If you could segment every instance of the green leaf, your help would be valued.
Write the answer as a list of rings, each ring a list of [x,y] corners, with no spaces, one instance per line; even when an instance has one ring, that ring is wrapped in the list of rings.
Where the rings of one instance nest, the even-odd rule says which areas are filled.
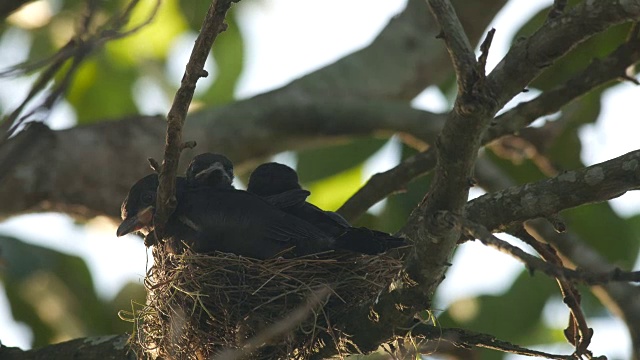
[[[317,181],[354,167],[361,164],[384,145],[389,140],[385,139],[361,138],[349,142],[344,144],[300,151],[298,153],[298,163],[297,170],[301,182],[306,183]]]
[[[363,221],[368,220],[366,224],[359,221],[359,225],[373,228],[391,233],[398,231],[405,223],[411,213],[426,195],[431,184],[433,172],[428,175],[418,178],[409,183],[405,189],[388,197],[384,208],[380,215],[371,219],[363,218],[359,220]],[[404,159],[417,153],[415,149],[409,147],[403,144],[401,148],[402,154],[402,158]]]
[[[236,20],[234,11],[230,11],[227,16],[228,29],[217,37],[213,47],[213,58],[217,65],[217,73],[215,81],[199,99],[205,102],[208,106],[224,104],[230,102],[234,99],[234,93],[237,82],[242,72],[244,63],[244,52],[243,39]]]
[[[362,186],[362,167],[359,166],[312,183],[308,188],[312,195],[307,200],[322,209],[332,211],[337,209]]]
[[[151,60],[165,60],[175,38],[187,31],[187,23],[179,10],[177,0],[163,0],[152,22],[133,34],[119,40],[107,43],[106,48],[112,59],[116,60],[124,64],[140,66]],[[132,13],[128,28],[137,26],[145,22],[153,12],[158,0],[141,0]]]
[[[202,25],[204,18],[208,11],[211,1],[207,0],[179,0],[178,6],[188,25],[191,30],[195,31],[199,31]],[[233,8],[229,10],[233,12]]]
[[[538,343],[547,339],[541,339],[533,336],[538,333],[538,328],[542,326],[541,319],[542,310],[550,297],[558,292],[557,286],[554,280],[543,274],[536,273],[533,277],[527,272],[522,272],[511,287],[505,294],[500,296],[488,295],[483,295],[473,298],[465,299],[453,304],[443,313],[439,317],[439,323],[444,327],[462,327],[472,330],[491,334],[501,339],[524,345]]]
[[[68,101],[72,104],[76,112],[79,124],[88,124],[100,119],[109,118],[115,118],[137,112],[137,108],[133,100],[132,87],[138,75],[136,67],[121,66],[105,58],[104,53],[87,60],[80,66],[67,96]]]
[[[486,158],[490,160],[512,179],[513,179],[515,183],[520,184],[542,180],[546,178],[545,176],[536,165],[536,164],[529,159],[524,159],[520,162],[515,162],[511,159],[505,158],[498,155],[490,148],[485,148],[485,152]]]
[[[582,148],[582,144],[577,132],[584,124],[595,123],[600,115],[601,107],[601,100],[602,90],[597,90],[588,94],[568,105],[562,109],[563,117],[568,117],[562,131],[556,138],[546,153],[556,168],[561,171],[580,168],[585,167],[580,156]]]
[[[640,234],[637,230],[637,218],[625,220],[618,216],[612,209],[608,203],[598,203],[579,207],[565,211],[561,215],[565,219],[568,229],[580,236],[583,241],[591,246],[611,263],[630,270],[636,260],[637,255],[640,248]]]
[[[105,326],[106,320],[103,303],[97,297],[91,275],[85,262],[79,257],[65,254],[42,247],[25,243],[13,237],[0,236],[4,266],[1,276],[14,318],[18,321],[22,321],[31,327],[34,333],[34,346],[41,346],[57,341],[93,334],[105,333],[109,329]]]

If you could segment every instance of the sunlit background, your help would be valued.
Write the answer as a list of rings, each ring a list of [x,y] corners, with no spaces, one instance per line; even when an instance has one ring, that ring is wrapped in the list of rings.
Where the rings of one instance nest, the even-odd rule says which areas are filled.
[[[370,43],[391,18],[404,8],[405,0],[256,0],[239,3],[236,14],[244,42],[245,64],[236,91],[236,98],[246,98],[284,85],[294,79],[326,65]],[[80,256],[85,259],[94,278],[97,294],[106,299],[112,297],[128,280],[140,283],[152,260],[140,240],[134,236],[116,238],[114,225],[105,219],[96,219],[86,224],[76,224],[68,216],[57,214],[38,214],[12,218],[0,224],[0,233]],[[481,294],[499,294],[507,290],[523,268],[519,263],[504,255],[471,241],[463,245],[456,253],[452,267],[438,292],[434,306],[434,311],[452,306],[450,311],[461,316],[474,316],[474,296]],[[629,104],[640,99],[640,90],[627,82],[607,91],[600,119],[596,125],[583,126],[580,133],[584,143],[582,158],[585,163],[591,165],[637,149],[637,124],[629,123],[636,120],[625,111]],[[511,0],[490,26],[498,29],[490,52],[488,69],[492,68],[506,52],[513,35],[533,14],[550,5],[552,1]],[[614,317],[591,319],[589,323],[595,330],[591,348],[596,354],[606,354],[611,358],[628,358],[630,346],[628,333],[621,321]],[[151,77],[136,80],[134,102],[140,113],[148,114],[167,113],[171,99],[162,90],[163,86]],[[0,291],[0,339],[5,346],[31,347],[32,335],[28,327],[13,320],[4,291]],[[26,59],[32,40],[27,31],[14,28],[5,32],[0,39],[0,68],[8,67]],[[358,174],[363,182],[371,175],[396,165],[400,159],[400,142],[393,138],[366,162],[363,172]],[[27,29],[46,22],[59,6],[56,0],[41,1],[31,4],[12,16],[11,21]],[[196,33],[191,32],[176,38],[170,45],[170,60],[165,70],[176,85],[180,79]],[[3,109],[10,109],[18,105],[28,90],[28,82],[22,80],[0,79],[0,103]],[[446,111],[451,105],[436,87],[426,89],[412,104],[418,108],[440,112]],[[544,319],[549,325],[560,328],[566,326],[567,310],[559,296],[545,307]],[[64,102],[54,110],[49,123],[52,128],[62,129],[76,124],[74,109]],[[621,216],[629,216],[640,212],[640,197],[636,194],[627,194],[610,203]],[[296,156],[286,153],[276,156],[277,160],[296,166]],[[211,84],[217,70],[209,64],[212,76],[198,84],[202,90]],[[555,348],[544,348],[552,352],[571,352],[569,344]],[[330,201],[316,195],[315,202],[324,206],[336,206]],[[60,29],[61,37],[70,35],[70,29]],[[166,0],[164,5],[170,8],[175,1]],[[380,204],[371,211],[380,211]],[[481,195],[476,190],[471,196]],[[323,189],[321,185],[310,190]]]

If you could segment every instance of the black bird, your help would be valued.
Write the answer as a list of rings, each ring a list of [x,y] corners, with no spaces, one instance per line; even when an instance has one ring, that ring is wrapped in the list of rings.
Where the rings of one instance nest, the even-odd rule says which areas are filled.
[[[156,243],[155,234],[150,234],[154,228],[153,222],[154,218],[157,194],[157,190],[159,183],[159,179],[157,174],[151,174],[144,177],[135,183],[130,190],[121,207],[121,217],[123,220],[116,231],[118,237],[134,232],[141,232],[145,237],[145,245],[148,247]],[[186,186],[186,179],[183,177],[176,177],[176,197],[180,197]]]
[[[335,212],[325,211],[305,201],[311,193],[301,188],[297,174],[295,170],[285,165],[273,162],[263,164],[256,168],[250,177],[247,191],[263,197],[269,202],[283,211],[302,219],[316,226],[326,233],[336,238],[336,247],[347,250],[369,254],[376,254],[384,252],[390,249],[406,245],[404,239],[395,237],[383,232],[369,229],[362,227],[357,228],[353,227],[341,216]]]
[[[186,173],[188,187],[194,187],[205,186],[220,189],[233,189],[232,183],[234,178],[233,171],[233,164],[226,156],[214,153],[202,153],[193,158],[189,165]]]
[[[247,191],[263,197],[270,203],[279,208],[291,213],[308,221],[333,235],[338,236],[344,234],[344,229],[351,226],[342,216],[334,212],[323,210],[305,201],[310,194],[309,190],[303,190],[299,183],[299,179],[296,171],[290,167],[281,163],[270,162],[259,166],[251,173],[249,181]],[[336,224],[341,225],[336,228]]]
[[[241,190],[229,189],[217,189],[202,186],[195,188],[187,186],[184,181],[179,181],[176,191],[177,207],[165,227],[164,240],[174,249],[180,250],[180,245],[183,241],[194,251],[203,253],[219,251],[260,259],[272,258],[276,256],[295,257],[336,249],[336,242],[333,237],[305,221],[277,209],[256,195]],[[152,218],[155,212],[155,193],[158,183],[158,175],[152,174],[141,179],[132,187],[122,206],[123,221],[117,231],[117,235],[121,236],[134,231],[149,232],[153,230]]]
[[[116,231],[118,237],[137,231],[147,235],[153,230],[153,218],[155,214],[157,191],[159,180],[157,174],[150,174],[137,181],[131,188],[127,196],[124,200],[121,206],[121,217],[123,220]],[[184,189],[185,179],[178,177],[176,180],[177,193]]]

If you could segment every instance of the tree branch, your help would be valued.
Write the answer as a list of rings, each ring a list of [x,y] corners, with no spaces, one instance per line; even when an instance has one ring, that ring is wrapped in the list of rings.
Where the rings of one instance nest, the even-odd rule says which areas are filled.
[[[164,136],[165,123],[159,117],[136,117],[132,118],[60,131],[51,131],[43,125],[33,127],[11,139],[0,150],[0,173],[5,174],[0,195],[0,218],[33,211],[59,211],[82,217],[101,215],[119,217],[120,204],[134,180],[149,173],[147,157],[159,158],[162,154],[156,143]],[[426,142],[431,142],[444,120],[444,116],[413,109],[407,103],[357,101],[345,103],[338,101],[324,100],[285,104],[246,100],[237,103],[230,108],[225,107],[190,115],[183,137],[198,142],[198,151],[184,150],[183,156],[191,157],[203,151],[224,152],[236,163],[238,171],[243,171],[242,162],[251,159],[258,159],[269,153],[343,141],[354,136],[388,136],[396,132],[411,133]],[[86,191],[87,184],[92,184],[92,191]],[[305,126],[300,126],[300,118],[305,120]],[[81,146],[85,151],[76,151]]]
[[[573,281],[560,277],[555,277],[563,297],[563,301],[570,310],[570,318],[568,327],[564,331],[565,337],[575,348],[575,355],[581,357],[584,355],[590,355],[588,348],[593,335],[593,329],[588,327],[586,317],[581,307],[581,296]],[[522,227],[511,233],[511,234],[533,247],[543,260],[555,266],[564,267],[563,262],[557,254],[555,250],[551,245],[540,242],[532,236]]]
[[[4,360],[65,360],[72,359],[95,360],[133,360],[137,359],[136,355],[130,349],[128,342],[128,335],[109,335],[111,336],[89,337],[76,339],[61,343],[50,345],[37,349],[25,351],[18,348],[5,347],[0,345],[0,358]]]
[[[156,236],[161,237],[166,222],[175,209],[176,205],[175,192],[177,172],[180,154],[185,147],[182,140],[182,129],[185,122],[188,110],[195,91],[197,81],[202,77],[207,77],[208,73],[204,70],[204,65],[218,34],[225,30],[227,26],[224,22],[226,14],[235,0],[213,0],[209,8],[187,64],[180,86],[175,95],[173,103],[167,117],[166,141],[162,168],[159,174],[159,185],[157,195],[157,203],[154,221]]]
[[[561,108],[577,98],[596,88],[621,77],[629,67],[640,61],[640,40],[636,34],[632,34],[628,41],[621,45],[604,59],[600,60],[594,60],[589,66],[578,73],[565,83],[551,90],[545,92],[534,99],[520,104],[514,108],[497,117],[483,135],[482,144],[485,145],[503,136],[515,133],[530,124],[538,118],[558,112]],[[412,156],[395,167],[385,172],[376,174],[355,194],[341,206],[338,212],[346,218],[353,221],[363,214],[366,210],[389,195],[406,187],[409,182],[416,178],[424,175],[433,169],[436,163],[435,151],[431,148],[423,152]]]
[[[525,222],[525,228],[535,236],[551,244],[559,250],[561,254],[578,268],[589,269],[602,272],[612,271],[616,268],[572,232],[559,233],[545,220],[539,219]],[[630,332],[633,350],[633,359],[640,359],[640,288],[631,284],[620,282],[592,286],[591,290],[594,295],[612,312],[619,316],[625,323]]]
[[[524,223],[525,230],[536,238],[548,243],[561,253],[563,259],[578,268],[587,269],[598,272],[607,272],[612,271],[616,268],[589,246],[575,234],[562,228],[561,223],[553,218],[530,220]],[[634,359],[640,359],[640,289],[636,286],[622,282],[616,282],[592,286],[591,289],[594,295],[599,298],[604,306],[624,320],[630,332],[633,345]],[[514,181],[506,174],[487,161],[477,174],[479,182],[487,191],[497,191],[515,185]],[[517,229],[520,224],[514,225]]]
[[[480,73],[475,59],[453,9],[447,1],[429,1],[434,10],[434,14],[444,29],[448,49],[453,61],[459,87],[453,110],[450,114],[436,142],[437,155],[436,172],[428,195],[412,214],[399,233],[412,241],[414,251],[407,259],[407,271],[416,282],[426,299],[432,294],[444,277],[450,255],[460,235],[460,229],[435,221],[426,220],[438,211],[445,210],[455,213],[461,213],[466,202],[472,177],[472,171],[480,144],[480,138],[497,110],[491,95],[484,88],[485,82],[484,73]],[[490,43],[491,34],[485,43]]]
[[[595,2],[585,1],[574,7],[564,15],[550,19],[529,38],[515,43],[506,55],[487,78],[487,86],[491,93],[495,95],[496,102],[500,108],[524,89],[529,82],[539,75],[542,71],[579,44],[594,35],[614,25],[627,22],[640,20],[640,0],[604,0]]]
[[[437,37],[445,39],[444,40],[455,71],[458,84],[458,93],[466,93],[470,87],[476,79],[476,62],[473,49],[470,44],[462,26],[452,5],[449,0],[428,0],[429,7],[442,31]]]
[[[640,188],[640,149],[599,164],[577,170],[565,172],[556,177],[484,195],[469,202],[466,207],[466,216],[473,221],[482,224],[491,231],[499,231],[514,223],[520,223],[530,219],[550,216],[558,213],[563,210],[587,204],[605,201],[620,196],[628,191]]]
[[[461,226],[465,234],[480,240],[483,244],[510,255],[524,264],[532,275],[536,271],[540,271],[554,278],[567,279],[591,285],[599,284],[603,284],[615,281],[626,282],[640,282],[640,271],[630,272],[624,272],[617,268],[611,271],[599,273],[569,269],[562,266],[546,262],[538,258],[507,242],[496,237],[485,227],[472,221],[448,213],[442,216],[450,216],[457,226]]]
[[[476,347],[490,349],[513,354],[551,359],[566,360],[572,360],[576,358],[571,355],[562,355],[554,354],[528,349],[497,338],[493,335],[480,333],[468,330],[455,328],[443,328],[431,325],[419,324],[413,329],[412,334],[418,336],[424,336],[427,340],[448,342],[457,347]]]

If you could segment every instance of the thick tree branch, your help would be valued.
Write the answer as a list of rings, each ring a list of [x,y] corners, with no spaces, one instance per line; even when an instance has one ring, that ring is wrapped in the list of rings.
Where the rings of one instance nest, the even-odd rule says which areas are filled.
[[[35,211],[58,211],[85,217],[100,215],[119,217],[120,204],[133,181],[149,172],[146,157],[161,157],[161,149],[156,147],[158,140],[164,137],[165,122],[159,117],[137,117],[114,122],[106,122],[86,127],[78,127],[62,131],[52,131],[41,125],[31,128],[12,139],[0,149],[0,172],[6,175],[0,194],[0,217]],[[343,141],[351,137],[376,135],[387,136],[399,131],[412,134],[430,143],[444,121],[444,116],[413,109],[405,103],[360,101],[356,102],[323,101],[285,104],[246,100],[234,105],[191,115],[183,136],[198,143],[197,151],[185,150],[183,156],[190,157],[202,151],[224,152],[242,169],[241,163],[246,160],[259,158],[269,153]],[[300,126],[300,119],[305,119],[305,127]],[[93,191],[86,191],[88,184]],[[78,146],[85,150],[77,151]]]
[[[471,172],[480,146],[480,138],[497,110],[490,95],[484,88],[484,68],[478,73],[478,64],[464,41],[465,36],[453,10],[447,2],[434,1],[435,4],[448,4],[448,6],[434,7],[434,15],[445,29],[445,36],[449,37],[446,44],[453,60],[459,87],[453,110],[450,114],[436,142],[437,158],[435,175],[428,195],[419,207],[415,209],[400,233],[414,243],[414,251],[407,259],[408,272],[418,284],[425,297],[429,297],[442,280],[451,253],[460,235],[460,229],[435,221],[426,220],[434,213],[444,210],[454,213],[461,213],[466,202],[472,176]]]
[[[135,353],[131,351],[128,343],[129,335],[112,335],[110,336],[91,337],[76,339],[61,343],[51,345],[37,349],[25,351],[18,348],[5,347],[0,345],[0,359],[5,360],[65,360],[72,359],[95,360],[133,360],[137,359]]]
[[[436,144],[438,152],[435,177],[428,195],[412,215],[400,232],[415,243],[415,252],[408,260],[408,271],[418,282],[424,295],[428,298],[442,281],[448,260],[460,236],[460,229],[443,221],[437,221],[435,214],[443,210],[455,214],[462,213],[468,194],[472,169],[480,143],[481,137],[498,109],[511,99],[546,67],[565,54],[575,45],[612,25],[640,18],[640,2],[624,2],[621,7],[619,1],[603,1],[596,4],[588,2],[576,7],[560,21],[552,20],[526,41],[527,47],[516,44],[485,82],[481,77],[468,91],[458,94],[454,108],[442,131]],[[603,184],[601,180],[603,168],[598,168],[586,176],[590,186],[601,188]],[[512,58],[531,67],[522,72],[515,72]],[[594,18],[589,11],[597,11],[602,18]],[[530,202],[530,207],[539,208]],[[634,167],[627,163],[626,167]],[[545,36],[542,42],[541,34]]]
[[[473,221],[482,224],[492,231],[499,231],[514,223],[520,223],[530,219],[550,216],[558,213],[563,210],[587,204],[605,201],[620,196],[628,191],[640,188],[640,151],[635,151],[608,161],[578,170],[568,171],[553,178],[484,195],[469,202],[466,207],[466,216]]]

